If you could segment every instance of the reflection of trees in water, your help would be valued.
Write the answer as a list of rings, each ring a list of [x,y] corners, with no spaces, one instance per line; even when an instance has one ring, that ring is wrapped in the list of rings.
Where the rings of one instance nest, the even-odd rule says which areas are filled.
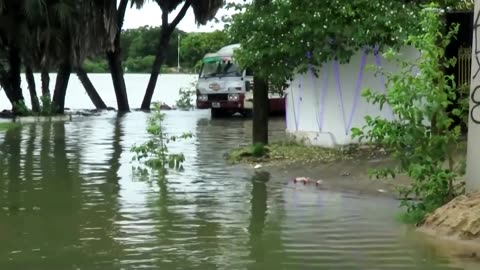
[[[1,178],[1,189],[6,196],[4,199],[5,201],[2,205],[8,208],[8,211],[17,214],[21,207],[21,199],[22,181],[20,180],[21,164],[20,150],[22,137],[19,128],[13,128],[6,131],[5,134],[3,144],[1,145],[2,165],[0,169],[2,177]]]
[[[249,227],[248,229],[249,233],[250,256],[255,262],[259,262],[263,261],[264,255],[263,236],[267,214],[267,197],[268,197],[266,184],[270,178],[270,174],[267,172],[256,172],[252,179],[251,209],[251,215]]]
[[[38,124],[26,125],[21,128],[8,130],[1,145],[0,166],[0,227],[10,232],[3,240],[0,250],[0,261],[7,261],[1,256],[7,256],[12,250],[20,250],[17,263],[25,256],[24,264],[32,263],[36,269],[50,269],[42,265],[40,256],[46,256],[50,262],[55,262],[57,266],[67,268],[73,265],[92,265],[92,260],[99,261],[112,262],[120,249],[113,238],[114,224],[117,209],[116,200],[118,188],[112,189],[103,189],[96,185],[90,185],[89,179],[83,179],[80,175],[81,147],[75,140],[81,136],[66,136],[65,123],[44,123]],[[118,177],[116,177],[121,149],[118,144],[119,138],[122,134],[119,125],[115,125],[114,136],[114,152],[110,161],[113,166],[109,167],[104,181],[118,184]]]
[[[190,196],[186,196],[178,192],[172,188],[166,179],[161,179],[156,182],[159,189],[158,193],[148,197],[148,208],[154,211],[149,216],[155,223],[155,233],[156,239],[151,244],[160,249],[155,253],[156,261],[156,266],[167,269],[191,268],[206,269],[216,269],[215,257],[218,253],[220,224],[211,218],[204,212],[209,210],[207,205],[204,210],[198,207],[198,203],[194,197],[193,201]]]
[[[83,241],[83,247],[91,252],[91,256],[96,256],[95,261],[104,261],[106,266],[122,257],[123,251],[123,246],[114,239],[120,235],[120,229],[115,223],[122,218],[118,215],[120,207],[118,201],[120,188],[118,171],[120,167],[120,160],[123,149],[121,144],[124,134],[122,123],[124,117],[116,117],[111,125],[112,130],[110,142],[112,151],[108,159],[101,156],[95,159],[98,162],[94,165],[106,170],[87,174],[83,178],[82,205],[81,218],[83,222],[82,227],[82,237],[89,240]],[[96,141],[89,141],[93,145]]]
[[[252,177],[252,189],[250,202],[251,206],[250,220],[248,229],[249,235],[249,257],[252,262],[248,269],[281,269],[281,266],[285,259],[281,236],[281,212],[283,211],[281,203],[268,199],[268,193],[267,184],[270,180],[270,175],[268,172],[258,171]]]
[[[107,163],[110,167],[106,173],[106,180],[107,184],[111,185],[114,192],[117,196],[120,189],[119,181],[120,179],[118,173],[120,166],[120,160],[122,152],[122,147],[121,142],[124,135],[124,132],[122,127],[122,123],[123,117],[119,116],[120,117],[115,118],[113,134],[112,140],[112,144],[113,152],[111,157]]]

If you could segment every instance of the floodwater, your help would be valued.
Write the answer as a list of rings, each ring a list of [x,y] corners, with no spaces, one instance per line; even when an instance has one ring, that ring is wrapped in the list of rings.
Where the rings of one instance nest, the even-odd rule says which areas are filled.
[[[406,227],[395,221],[399,202],[385,198],[351,195],[301,186],[296,187],[286,179],[275,179],[266,173],[256,173],[249,167],[227,165],[223,159],[224,152],[251,139],[251,122],[243,119],[210,119],[209,111],[168,111],[165,123],[167,131],[173,134],[192,131],[194,138],[173,144],[170,148],[170,152],[182,152],[186,155],[185,171],[168,174],[165,181],[137,176],[132,171],[130,147],[146,140],[145,124],[148,114],[141,112],[134,112],[118,117],[113,111],[93,116],[77,116],[70,122],[27,124],[0,134],[0,270],[106,269],[332,269],[336,270],[363,269],[465,269],[466,262],[457,261],[447,257]],[[285,124],[282,119],[273,119],[270,126],[272,138],[282,138]],[[475,265],[468,269],[479,269]]]

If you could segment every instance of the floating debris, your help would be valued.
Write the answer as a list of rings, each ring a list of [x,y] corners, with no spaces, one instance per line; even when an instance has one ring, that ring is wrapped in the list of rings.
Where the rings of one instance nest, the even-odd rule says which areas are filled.
[[[306,177],[297,177],[293,179],[294,184],[295,183],[300,182],[304,184],[304,185],[308,183],[312,182],[314,181],[310,178]]]

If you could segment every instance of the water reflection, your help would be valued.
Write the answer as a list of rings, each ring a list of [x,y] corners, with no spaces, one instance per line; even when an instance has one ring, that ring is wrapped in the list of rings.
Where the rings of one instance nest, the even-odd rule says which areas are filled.
[[[450,269],[449,260],[433,252],[431,246],[406,237],[401,226],[393,221],[397,203],[385,199],[350,196],[302,186],[294,186],[265,172],[255,172],[249,168],[227,165],[222,157],[226,150],[248,141],[251,135],[246,121],[211,120],[207,114],[192,112],[169,112],[166,121],[169,133],[194,132],[194,140],[173,144],[172,151],[183,151],[187,159],[184,172],[168,174],[165,179],[145,181],[132,176],[130,146],[146,140],[145,121],[148,114],[134,113],[118,117],[112,113],[65,123],[47,123],[27,125],[0,134],[0,269],[198,269]],[[280,132],[282,122],[272,122],[273,128]]]
[[[263,244],[264,231],[267,214],[267,188],[266,184],[270,179],[270,173],[261,171],[263,172],[256,172],[252,178],[251,212],[250,222],[248,230],[249,232],[250,258],[257,263],[262,263],[264,259],[265,253],[264,255],[265,248]]]

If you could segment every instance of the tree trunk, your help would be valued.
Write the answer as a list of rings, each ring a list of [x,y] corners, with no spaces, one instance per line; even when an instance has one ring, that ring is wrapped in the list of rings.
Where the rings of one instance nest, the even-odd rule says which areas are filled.
[[[150,110],[151,103],[154,92],[160,71],[166,57],[168,49],[168,42],[170,38],[171,32],[167,37],[166,34],[162,34],[161,38],[153,66],[148,84],[143,101],[141,105],[141,110]]]
[[[32,68],[30,66],[26,66],[26,78],[29,90],[31,101],[32,107],[32,111],[37,113],[40,112],[40,106],[36,91],[35,79],[34,77]]]
[[[169,25],[168,20],[168,10],[162,10],[162,29],[159,44],[157,48],[155,60],[153,65],[151,74],[144,98],[142,102],[141,109],[144,110],[150,110],[150,106],[160,71],[162,65],[165,60],[171,35],[178,24],[184,17],[191,4],[190,5],[190,1],[186,1],[182,8],[174,19]]]
[[[118,6],[117,13],[117,30],[114,41],[114,46],[113,50],[107,50],[106,57],[108,62],[113,84],[117,102],[117,108],[119,112],[127,112],[130,110],[126,88],[124,77],[124,73],[122,65],[122,57],[121,45],[120,41],[124,18],[125,13],[128,5],[129,0],[121,0]]]
[[[114,52],[107,52],[107,58],[109,66],[114,88],[115,93],[117,101],[117,107],[118,111],[123,112],[127,112],[130,110],[129,105],[124,78],[124,74],[121,61],[121,55],[116,51]]]
[[[264,145],[268,144],[268,124],[269,110],[268,87],[268,83],[263,79],[256,76],[254,77],[253,102],[253,144],[259,143]]]
[[[21,84],[21,59],[19,54],[19,50],[11,46],[10,50],[8,60],[9,58],[9,63],[10,69],[8,73],[8,78],[10,86],[10,89],[6,89],[6,91],[10,91],[10,95],[7,95],[12,103],[12,110],[15,115],[23,112],[19,111],[19,106],[24,105],[24,98],[22,93]]]
[[[92,102],[96,108],[97,109],[107,109],[106,105],[98,93],[95,88],[84,69],[81,67],[76,68],[76,73],[78,77],[85,89]]]
[[[45,96],[50,96],[49,83],[50,85],[50,78],[49,73],[47,68],[42,68],[41,74],[42,92],[42,96],[47,97]]]
[[[58,71],[56,81],[53,98],[53,105],[57,113],[64,113],[66,92],[71,72],[71,66],[69,63],[65,63],[60,66],[60,67]]]

